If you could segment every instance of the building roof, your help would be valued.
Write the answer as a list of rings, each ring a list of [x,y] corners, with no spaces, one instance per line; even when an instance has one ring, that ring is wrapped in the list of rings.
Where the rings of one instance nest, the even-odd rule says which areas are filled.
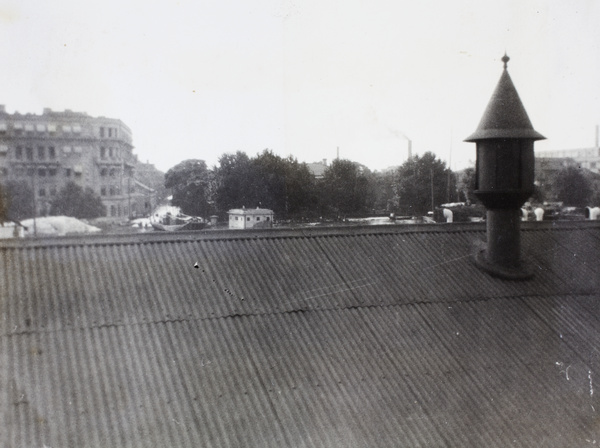
[[[272,209],[258,208],[258,207],[254,209],[250,208],[246,209],[247,208],[237,209],[231,209],[226,213],[230,214],[253,215],[262,215],[269,214],[273,215],[274,213]]]
[[[525,138],[535,140],[545,139],[545,137],[535,131],[509,74],[506,65],[509,59],[506,55],[503,59],[505,64],[503,72],[494,91],[476,131],[464,141],[474,142],[479,140],[501,138]]]
[[[481,224],[361,227],[342,229],[211,231],[177,234],[147,234],[7,242],[0,250],[0,428],[0,446],[96,447],[100,446],[255,447],[395,447],[399,446],[578,447],[600,442],[598,376],[600,361],[600,224],[592,222],[572,223],[522,223],[522,252],[537,271],[533,280],[518,282],[496,279],[478,270],[469,258],[486,233]]]

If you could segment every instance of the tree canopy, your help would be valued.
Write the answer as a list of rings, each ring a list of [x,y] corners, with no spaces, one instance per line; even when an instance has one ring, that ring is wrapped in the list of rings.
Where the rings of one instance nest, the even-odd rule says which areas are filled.
[[[219,211],[224,212],[230,209],[245,206],[270,208],[280,217],[295,217],[308,213],[316,202],[313,177],[305,164],[299,162],[292,157],[282,158],[269,150],[265,150],[254,158],[250,158],[244,153],[239,151],[234,154],[223,154],[219,160],[219,166],[215,168],[216,192],[216,203]]]
[[[169,170],[165,175],[165,187],[172,190],[173,197],[172,204],[181,208],[182,212],[189,215],[198,216],[207,216],[211,210],[210,202],[212,201],[213,183],[213,178],[212,173],[207,168],[205,161],[196,159],[189,159],[178,164]]]
[[[457,184],[457,188],[459,192],[460,199],[462,199],[468,204],[480,203],[474,194],[476,179],[475,177],[476,173],[474,167],[469,167],[460,172],[458,176]]]
[[[84,188],[73,182],[69,182],[60,190],[55,198],[51,203],[50,214],[56,216],[61,215],[84,219],[92,219],[106,215],[106,208],[103,204],[101,198],[90,188]]]
[[[260,204],[272,209],[282,217],[297,216],[307,211],[312,200],[312,185],[314,181],[312,176],[305,164],[300,163],[292,157],[283,158],[274,154],[270,150],[266,150],[253,159],[255,171],[255,186],[257,196],[260,200]]]
[[[0,189],[0,194],[4,210],[3,219],[10,219],[20,221],[34,216],[34,193],[29,183],[25,181],[7,181]]]
[[[554,194],[557,200],[569,206],[583,207],[587,206],[592,196],[592,184],[588,178],[583,174],[579,168],[572,166],[564,168],[557,173],[553,183],[554,187]]]
[[[451,193],[456,190],[456,183],[454,174],[447,168],[445,162],[440,160],[431,152],[427,152],[421,156],[415,156],[406,161],[397,171],[396,190],[399,205],[402,211],[414,215],[425,214],[442,203],[447,202]]]
[[[272,209],[280,219],[313,219],[320,216],[327,217],[358,216],[373,213],[388,213],[402,210],[412,214],[426,213],[431,207],[431,181],[433,180],[435,205],[455,199],[456,183],[454,174],[430,152],[420,157],[414,157],[402,166],[398,171],[385,173],[371,172],[364,166],[348,160],[334,160],[327,168],[322,179],[315,179],[305,163],[301,163],[292,157],[282,158],[268,149],[252,157],[241,151],[231,154],[223,154],[214,169],[208,169],[203,160],[187,160],[170,169],[165,176],[165,186],[173,191],[172,204],[181,207],[184,213],[205,216],[207,212],[225,214],[228,210],[244,206],[249,208],[260,207]]]
[[[216,188],[216,202],[218,210],[225,212],[233,208],[238,208],[242,206],[248,206],[250,207],[258,205],[259,200],[257,197],[255,185],[255,169],[246,153],[239,151],[234,154],[223,154],[219,159],[219,165],[215,168]]]
[[[322,200],[326,210],[342,216],[364,212],[370,208],[367,202],[369,190],[368,186],[369,181],[365,171],[360,165],[352,161],[336,159],[332,163],[325,171],[322,183],[322,187],[323,196]]]

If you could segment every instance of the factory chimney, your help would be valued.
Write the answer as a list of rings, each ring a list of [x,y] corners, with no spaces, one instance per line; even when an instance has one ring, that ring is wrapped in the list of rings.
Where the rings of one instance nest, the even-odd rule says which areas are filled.
[[[495,276],[508,279],[526,279],[532,276],[532,272],[521,259],[520,248],[520,207],[532,195],[534,187],[534,141],[544,139],[542,135],[535,131],[507,70],[508,57],[505,53],[503,58],[504,70],[476,131],[464,141],[476,143],[476,187],[474,192],[487,209],[486,219],[487,225],[487,247],[475,254],[475,262],[479,268]]]

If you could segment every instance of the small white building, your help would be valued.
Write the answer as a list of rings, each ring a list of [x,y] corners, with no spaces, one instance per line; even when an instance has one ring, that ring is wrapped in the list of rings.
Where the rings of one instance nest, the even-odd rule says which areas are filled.
[[[23,237],[25,228],[21,225],[13,222],[0,222],[0,239],[14,238]]]
[[[232,229],[268,228],[272,227],[274,213],[272,210],[259,208],[253,209],[247,209],[244,207],[240,209],[232,209],[228,211],[229,219],[229,228]]]

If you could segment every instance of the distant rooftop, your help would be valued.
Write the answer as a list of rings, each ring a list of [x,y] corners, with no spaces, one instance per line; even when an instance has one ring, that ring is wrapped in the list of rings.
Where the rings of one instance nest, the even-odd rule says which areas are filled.
[[[231,214],[253,215],[256,214],[274,214],[273,210],[269,209],[261,208],[258,207],[254,208],[247,208],[243,207],[245,208],[231,209],[226,213]]]

